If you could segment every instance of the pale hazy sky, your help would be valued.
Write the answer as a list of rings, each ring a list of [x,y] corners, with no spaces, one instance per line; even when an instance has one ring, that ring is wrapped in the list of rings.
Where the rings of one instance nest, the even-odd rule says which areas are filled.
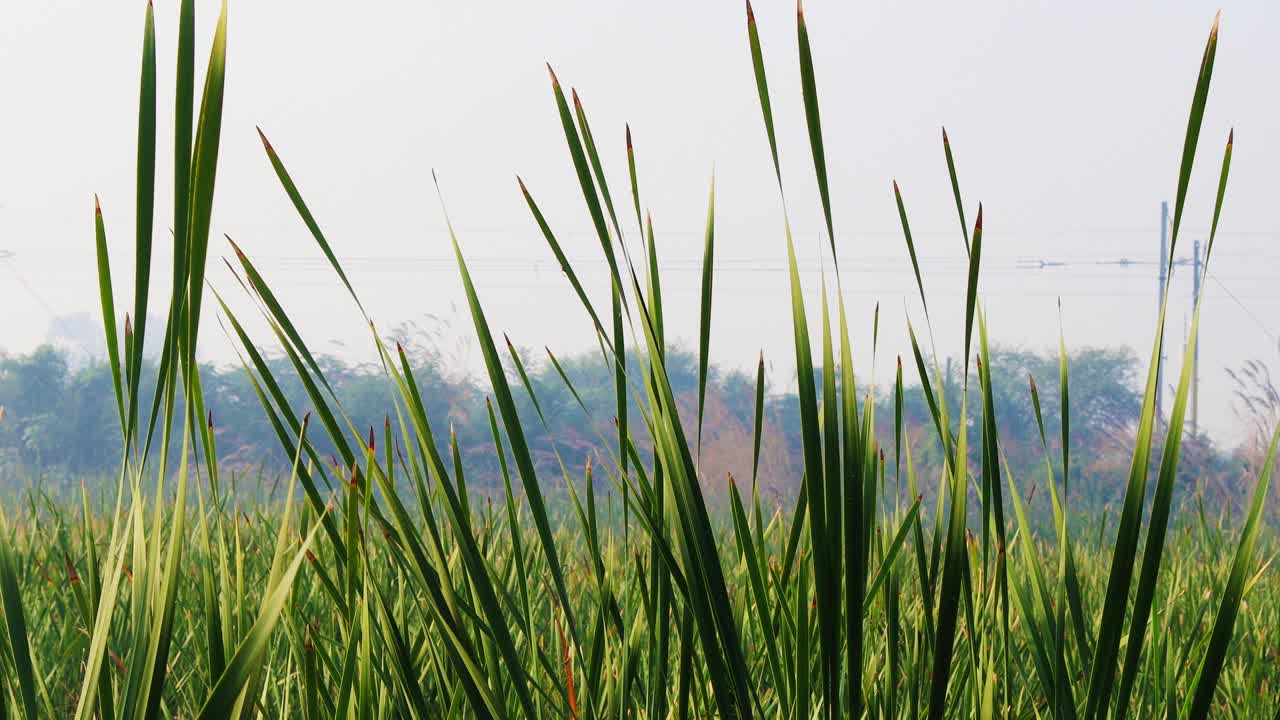
[[[750,67],[741,2],[346,3],[294,0],[231,0],[226,103],[213,230],[231,235],[254,257],[316,349],[372,357],[360,319],[279,187],[253,130],[260,123],[280,152],[381,328],[431,313],[464,336],[470,329],[429,174],[435,168],[491,321],[518,344],[570,353],[592,347],[590,328],[519,195],[514,175],[522,175],[597,296],[608,282],[558,124],[544,61],[583,96],[617,201],[628,193],[622,125],[629,120],[635,137],[643,202],[653,213],[667,273],[665,291],[673,336],[695,340],[702,228],[712,167],[716,174],[718,239],[712,353],[718,364],[746,367],[763,347],[778,384],[790,383],[793,366],[782,221]],[[1172,197],[1194,79],[1216,6],[1199,3],[856,3],[811,0],[806,7],[815,57],[839,249],[862,379],[869,377],[871,308],[882,302],[879,379],[886,380],[895,354],[906,349],[904,311],[922,322],[890,187],[895,176],[902,186],[923,262],[941,352],[961,353],[963,252],[941,151],[940,126],[950,132],[971,221],[980,199],[987,209],[982,289],[995,342],[1046,349],[1056,345],[1059,296],[1068,346],[1129,344],[1146,357],[1156,312],[1154,264],[1122,268],[1095,264],[1124,257],[1153,262],[1158,250],[1159,202]],[[0,348],[26,352],[45,339],[51,315],[97,310],[91,196],[101,194],[121,308],[131,286],[136,111],[143,2],[8,2],[0,13],[0,249],[14,254],[0,263]],[[1276,358],[1280,219],[1275,212],[1280,164],[1280,6],[1270,2],[1225,3],[1214,80],[1179,255],[1206,233],[1223,143],[1234,125],[1235,157],[1203,318],[1202,423],[1228,441],[1237,427],[1224,370],[1252,357]],[[799,94],[794,4],[760,1],[756,8],[779,130],[784,176],[812,304],[817,300],[821,221]],[[176,0],[156,0],[161,105],[156,238],[168,236]],[[1190,291],[1189,270],[1174,274],[1170,337],[1180,346]],[[218,259],[226,246],[213,242],[210,279],[247,315],[252,311]],[[222,362],[234,358],[207,305],[204,357]],[[218,8],[198,2],[201,71]],[[1019,266],[1042,258],[1071,263],[1042,271]],[[162,248],[154,259],[158,285],[171,261]]]

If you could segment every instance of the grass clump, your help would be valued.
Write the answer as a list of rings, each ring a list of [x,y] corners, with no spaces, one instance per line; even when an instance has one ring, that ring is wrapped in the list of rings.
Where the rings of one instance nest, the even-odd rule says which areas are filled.
[[[1280,584],[1260,563],[1261,512],[1274,464],[1274,439],[1240,532],[1201,519],[1169,530],[1199,314],[1197,306],[1168,424],[1154,417],[1155,368],[1166,323],[1162,307],[1122,511],[1113,542],[1070,527],[1070,372],[1063,340],[1060,368],[1061,457],[1053,457],[1034,380],[1030,382],[1055,522],[1050,537],[1031,534],[1018,481],[1004,461],[992,397],[988,328],[981,300],[982,206],[969,226],[950,142],[942,138],[969,266],[964,316],[963,384],[975,383],[983,421],[973,424],[968,391],[949,407],[931,341],[930,312],[901,191],[893,189],[925,313],[924,334],[908,323],[913,353],[895,372],[893,428],[875,427],[875,386],[856,383],[834,231],[809,31],[798,14],[802,99],[832,261],[817,313],[805,305],[789,223],[778,229],[787,247],[803,457],[802,488],[793,511],[766,513],[757,490],[764,366],[757,377],[751,483],[730,482],[728,519],[709,510],[699,473],[716,249],[714,188],[709,193],[702,280],[696,416],[683,418],[668,373],[660,267],[628,140],[629,207],[618,213],[582,102],[551,73],[552,92],[585,203],[610,271],[607,308],[586,291],[527,186],[519,184],[535,221],[573,287],[616,383],[616,435],[599,438],[600,458],[572,476],[557,451],[559,478],[538,470],[516,402],[523,395],[547,423],[521,358],[489,325],[458,238],[449,231],[491,390],[486,410],[506,502],[475,507],[456,438],[431,424],[409,358],[369,329],[393,397],[383,428],[357,428],[268,281],[234,241],[231,268],[305,388],[311,412],[300,416],[243,324],[217,291],[211,296],[292,471],[285,500],[254,505],[223,491],[196,358],[220,134],[226,46],[226,8],[217,26],[198,110],[195,101],[192,0],[183,0],[178,36],[173,276],[151,407],[139,404],[152,233],[145,219],[136,230],[134,306],[120,337],[102,212],[95,212],[101,300],[121,436],[121,466],[114,507],[67,507],[38,496],[3,516],[0,575],[4,623],[0,699],[7,717],[205,717],[651,718],[1024,717],[1079,718],[1272,714],[1278,673],[1271,632],[1280,625]],[[144,34],[138,140],[138,218],[151,218],[156,140],[155,42],[150,8]],[[917,372],[945,460],[938,477],[918,477],[902,421],[903,375]],[[1178,181],[1172,241],[1177,242],[1219,38],[1215,21],[1196,83]],[[263,134],[263,147],[287,195],[353,302],[364,307],[281,156]],[[763,54],[748,6],[747,42],[781,201],[786,206]],[[1233,147],[1227,139],[1206,262],[1211,258]],[[563,483],[570,512],[549,508],[544,487]],[[907,485],[910,502],[883,502],[889,483]],[[924,507],[920,485],[938,485],[934,507]],[[323,433],[335,454],[316,452],[315,433]],[[626,366],[628,346],[644,360],[637,372]],[[1152,447],[1163,447],[1151,479]]]

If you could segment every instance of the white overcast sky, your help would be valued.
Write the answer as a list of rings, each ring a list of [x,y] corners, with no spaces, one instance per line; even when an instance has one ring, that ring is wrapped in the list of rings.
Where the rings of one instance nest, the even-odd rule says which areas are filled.
[[[430,176],[435,169],[492,324],[518,344],[570,354],[593,346],[589,326],[520,197],[514,176],[523,176],[598,298],[607,279],[558,124],[544,62],[583,96],[619,207],[631,219],[623,139],[625,121],[635,135],[643,202],[655,218],[673,336],[695,341],[702,228],[713,167],[717,186],[717,257],[712,354],[724,366],[748,367],[763,347],[777,387],[789,383],[794,369],[781,216],[750,66],[741,2],[335,2],[292,0],[232,0],[230,5],[226,105],[213,230],[231,235],[254,257],[316,349],[362,359],[373,357],[361,322],[275,179],[253,129],[261,124],[287,164],[380,327],[434,315],[454,340],[471,332]],[[986,207],[983,290],[994,342],[1045,349],[1056,346],[1059,296],[1068,346],[1128,344],[1145,358],[1153,335],[1160,200],[1171,199],[1196,71],[1216,7],[1201,3],[857,3],[812,0],[806,6],[814,52],[840,256],[862,378],[870,377],[871,308],[881,301],[880,380],[905,346],[905,312],[922,322],[891,191],[891,178],[902,185],[923,263],[941,353],[962,353],[963,250],[941,150],[940,126],[950,132],[971,222],[980,200]],[[47,338],[51,316],[97,310],[91,196],[102,196],[121,309],[130,296],[137,91],[144,2],[8,2],[0,12],[0,249],[13,254],[0,262],[0,348],[23,353]],[[1225,369],[1253,357],[1276,359],[1280,219],[1275,211],[1280,167],[1280,6],[1267,2],[1228,3],[1179,257],[1207,230],[1221,153],[1229,128],[1237,130],[1234,163],[1203,317],[1202,423],[1226,442],[1237,434]],[[794,4],[761,1],[756,8],[777,120],[784,175],[812,310],[816,314],[821,218],[800,101]],[[156,238],[168,237],[176,0],[156,0],[161,105]],[[1174,276],[1170,337],[1180,346],[1189,306],[1190,271]],[[212,242],[210,280],[247,316],[252,309],[219,261],[226,245]],[[235,359],[208,306],[202,356],[221,363]],[[201,72],[218,7],[201,2],[198,34]],[[168,248],[156,249],[156,285],[167,283]],[[1019,266],[1041,258],[1070,264],[1042,270]],[[1096,264],[1122,258],[1148,262],[1127,268]],[[464,349],[452,353],[473,368],[480,359]]]

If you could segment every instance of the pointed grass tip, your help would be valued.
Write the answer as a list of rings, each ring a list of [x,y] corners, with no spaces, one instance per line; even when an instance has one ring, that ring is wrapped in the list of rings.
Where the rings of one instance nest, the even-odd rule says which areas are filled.
[[[1232,148],[1234,137],[1234,128],[1230,128],[1229,133],[1227,145],[1228,149]]]
[[[521,191],[526,197],[529,195],[527,188],[521,177],[517,174],[516,178]]]
[[[746,0],[746,8],[747,20],[750,25],[755,25],[755,20],[754,15],[752,7],[750,0]]]
[[[133,335],[133,331],[130,314],[126,312],[125,315],[125,333],[126,337],[130,337]]]
[[[764,365],[764,355],[763,350],[760,350],[759,355],[759,365],[762,369]]]
[[[95,216],[97,218],[101,218],[102,214],[98,195],[95,192],[94,196]]]
[[[632,137],[630,128],[629,123],[625,123],[625,130],[626,146],[628,154],[633,154],[633,148]]]
[[[574,106],[576,111],[582,111],[582,104],[579,97],[576,88],[571,88],[571,94]]]
[[[975,224],[975,234],[982,231],[983,223],[983,206],[981,202],[980,202],[978,210],[977,217]]]
[[[800,23],[803,24],[804,22],[804,14],[802,0],[797,0],[797,16]]]
[[[371,453],[375,451],[375,440],[374,427],[371,425],[369,429],[368,438],[368,448]]]
[[[273,147],[265,135],[261,127],[255,125],[255,128],[265,149],[269,153],[274,153]]]
[[[224,234],[224,236],[231,246],[233,250],[241,261],[246,261],[247,259],[245,255],[234,240],[228,235]]]
[[[550,63],[547,61],[546,66],[550,75],[552,83],[554,88],[559,88],[560,85],[557,77]]]
[[[947,132],[944,125],[942,128],[942,140],[945,146],[949,146],[949,140]]]

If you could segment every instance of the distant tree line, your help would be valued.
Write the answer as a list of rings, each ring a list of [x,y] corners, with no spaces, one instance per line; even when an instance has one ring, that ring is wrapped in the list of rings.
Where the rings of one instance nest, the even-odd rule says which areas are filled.
[[[0,482],[11,490],[34,482],[93,483],[112,478],[120,460],[120,432],[109,371],[103,363],[73,361],[67,353],[46,345],[26,355],[0,355]],[[559,359],[565,377],[550,363],[524,352],[523,359],[541,416],[512,368],[512,381],[542,483],[554,487],[579,480],[588,455],[598,467],[616,455],[614,368],[597,353]],[[1083,349],[1070,357],[1070,493],[1073,507],[1099,508],[1122,498],[1140,406],[1137,358],[1126,348]],[[1002,453],[1028,500],[1045,491],[1045,450],[1033,410],[1028,380],[1036,378],[1051,466],[1062,480],[1058,354],[999,348],[992,353],[993,392]],[[202,369],[202,382],[215,430],[222,474],[237,473],[242,482],[271,481],[287,471],[289,463],[243,368],[209,366]],[[487,385],[451,374],[438,354],[419,349],[412,354],[416,380],[435,431],[445,441],[451,429],[456,434],[471,488],[490,493],[502,486],[485,401]],[[755,373],[711,368],[701,447],[701,472],[710,497],[722,496],[730,472],[743,484],[751,479],[755,392]],[[790,505],[799,486],[801,432],[793,378],[770,378],[766,391],[759,487],[766,502]],[[387,421],[397,436],[399,425],[381,366],[354,364],[326,355],[317,359],[346,413],[358,428],[371,428],[380,439]],[[1250,489],[1258,471],[1247,452],[1217,450],[1205,437],[1185,440],[1179,487],[1184,496],[1194,487],[1233,503]],[[928,406],[911,363],[905,368],[904,425],[920,491],[930,498],[937,490],[942,455]],[[905,456],[895,470],[893,388],[881,379],[875,395],[877,435],[887,454],[886,487],[905,487]],[[672,349],[667,364],[687,428],[695,428],[697,361],[692,353]],[[307,393],[285,357],[269,360],[271,370],[298,416],[310,408]],[[942,383],[952,417],[958,416],[963,389],[962,368],[942,363]],[[968,399],[971,463],[980,467],[981,398]],[[639,448],[647,443],[638,407],[627,413]],[[309,435],[323,456],[333,450],[321,431]],[[630,377],[640,378],[640,358],[631,357]]]

